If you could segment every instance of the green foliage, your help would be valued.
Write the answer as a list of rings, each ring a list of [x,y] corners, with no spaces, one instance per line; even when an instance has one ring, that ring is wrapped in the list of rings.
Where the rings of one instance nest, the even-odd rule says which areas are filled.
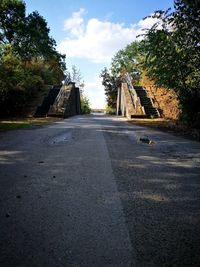
[[[53,56],[54,56],[54,51],[55,41],[51,38],[49,36],[49,29],[46,22],[42,16],[37,12],[33,12],[26,17],[25,31],[22,42],[23,48],[22,46],[22,51],[20,51],[21,55],[27,58],[31,57],[35,57],[42,56],[45,58],[49,58]]]
[[[104,86],[105,90],[105,94],[107,99],[107,103],[110,108],[116,108],[117,94],[118,89],[117,84],[117,79],[114,75],[110,74],[107,68],[104,68],[101,73],[100,76],[102,79],[102,85]]]
[[[140,66],[139,62],[140,63],[144,56],[142,52],[141,46],[140,42],[135,41],[128,45],[123,49],[117,52],[115,56],[112,58],[111,67],[111,71],[113,75],[117,77],[117,76],[122,75],[126,72],[130,72],[129,73],[132,77],[134,81],[138,81],[140,77],[140,71],[141,73]]]
[[[0,44],[11,44],[14,50],[19,56],[25,60],[29,60],[35,57],[41,57],[45,59],[53,59],[58,61],[61,68],[64,69],[65,65],[64,62],[65,56],[58,53],[55,49],[56,43],[54,39],[49,36],[50,31],[44,18],[36,11],[33,12],[26,17],[25,12],[26,7],[24,2],[20,0],[2,0],[0,3]]]
[[[117,52],[115,56],[112,58],[111,67],[111,71],[109,72],[107,68],[104,68],[101,73],[100,76],[102,79],[102,83],[105,89],[105,92],[107,100],[108,107],[107,108],[111,110],[107,113],[115,113],[116,106],[118,86],[120,86],[121,80],[122,78],[123,80],[123,76],[127,71],[131,75],[133,80],[135,84],[138,84],[139,82],[141,70],[140,63],[144,57],[144,54],[141,48],[141,43],[136,41],[128,45],[123,49]]]
[[[114,115],[116,114],[116,108],[113,108],[107,105],[105,110],[107,114]]]
[[[146,60],[143,66],[147,71],[148,76],[155,81],[157,85],[175,89],[179,97],[182,113],[182,118],[190,124],[195,124],[200,112],[200,60],[199,40],[200,32],[200,5],[199,1],[177,0],[175,2],[175,11],[171,13],[168,11],[158,11],[152,16],[160,19],[161,28],[156,23],[147,33],[143,43],[143,47],[147,53]]]
[[[111,63],[111,75],[107,69],[102,70],[101,76],[103,80],[102,84],[104,85],[108,104],[108,108],[116,108],[117,84],[127,71],[131,74],[135,84],[139,83],[140,75],[145,72],[155,83],[159,87],[163,87],[176,90],[178,96],[182,113],[181,118],[189,124],[200,128],[200,45],[199,41],[200,35],[200,4],[199,0],[190,1],[188,0],[175,0],[174,5],[175,10],[171,13],[170,9],[166,11],[157,11],[150,17],[159,19],[157,23],[143,35],[144,39],[140,42],[134,42],[128,45],[114,56]]]
[[[45,84],[58,84],[63,80],[65,67],[65,57],[57,52],[55,48],[56,42],[49,35],[49,29],[46,22],[42,16],[36,11],[26,16],[25,11],[25,3],[20,0],[1,0],[0,3],[0,81],[0,116],[16,114],[17,115],[25,112],[27,105],[37,96],[38,92],[44,88]]]
[[[89,114],[91,113],[91,109],[89,100],[86,96],[82,95],[81,96],[81,114]]]
[[[15,130],[19,129],[23,129],[28,127],[32,125],[27,122],[12,123],[2,122],[0,120],[0,132],[3,131]]]
[[[1,53],[0,64],[0,78],[1,76],[0,83],[0,115],[4,115],[21,114],[25,111],[27,103],[36,95],[37,90],[42,89],[44,85],[44,81],[42,79],[40,75],[33,74],[26,68],[24,66],[20,58],[13,53],[12,45],[8,45],[2,46],[1,44],[0,49]]]
[[[1,0],[0,5],[0,43],[3,44],[10,44],[15,47],[19,47],[20,45],[21,38],[23,35],[24,28],[25,22],[25,5],[23,1],[17,0]]]
[[[13,53],[12,46],[10,45],[5,45],[4,48],[1,44],[0,49],[1,53],[0,64],[0,77],[1,75],[0,83],[0,92],[4,92],[8,91],[13,87],[17,90],[21,90],[22,88],[20,82],[22,80],[25,78],[25,73],[20,60],[19,57],[15,56]]]

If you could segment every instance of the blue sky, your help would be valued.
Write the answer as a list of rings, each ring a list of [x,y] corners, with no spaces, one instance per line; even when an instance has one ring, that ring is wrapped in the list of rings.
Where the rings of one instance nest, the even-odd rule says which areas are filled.
[[[51,30],[50,34],[57,41],[57,49],[62,53],[66,53],[66,63],[69,70],[72,65],[76,65],[80,70],[83,76],[85,83],[85,87],[84,91],[90,101],[93,108],[103,108],[105,105],[105,100],[104,91],[99,75],[102,69],[109,66],[112,57],[118,50],[123,48],[128,44],[135,40],[136,36],[140,33],[142,28],[150,27],[153,23],[152,19],[142,20],[145,17],[151,14],[156,10],[165,10],[170,7],[173,7],[173,0],[103,0],[99,1],[85,0],[25,0],[27,13],[37,10],[46,20]]]

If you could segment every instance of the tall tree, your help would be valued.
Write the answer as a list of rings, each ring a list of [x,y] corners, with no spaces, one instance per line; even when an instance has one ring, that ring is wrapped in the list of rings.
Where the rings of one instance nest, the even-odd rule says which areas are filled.
[[[117,96],[118,87],[117,86],[117,81],[116,77],[110,74],[107,68],[104,68],[101,73],[100,76],[102,79],[102,85],[103,85],[105,89],[105,93],[107,101],[108,106],[115,109],[116,108]]]
[[[112,57],[111,66],[111,70],[113,75],[116,76],[123,75],[123,73],[128,72],[129,72],[133,79],[133,80],[137,81],[139,78],[140,71],[140,67],[139,64],[143,57],[142,52],[141,48],[140,50],[141,45],[140,42],[134,41],[123,49],[117,52],[113,58]]]
[[[200,5],[199,1],[177,0],[175,2],[175,11],[172,12],[168,11],[159,11],[155,13],[153,17],[156,17],[160,19],[161,27],[156,24],[147,32],[145,40],[143,42],[147,55],[144,66],[150,78],[154,80],[158,86],[162,86],[175,89],[178,94],[182,111],[182,116],[189,123],[195,124],[199,119],[200,107],[200,52],[199,48],[200,28]]]
[[[53,59],[58,62],[61,68],[65,69],[64,61],[65,57],[56,51],[56,43],[54,39],[49,36],[50,31],[44,18],[36,11],[33,12],[26,17],[25,12],[26,7],[24,2],[21,0],[2,0],[0,3],[0,44],[8,44],[12,45],[15,52],[17,54],[24,60],[30,60],[37,57],[45,59]]]
[[[81,73],[80,69],[79,69],[74,65],[72,65],[72,69],[70,74],[71,80],[71,81],[75,82],[77,87],[79,87],[81,94],[84,87],[84,82],[83,77]]]
[[[1,0],[0,3],[0,44],[10,44],[14,46],[19,46],[20,41],[23,34],[25,22],[25,3],[19,0]]]
[[[56,41],[49,35],[50,31],[44,18],[36,11],[26,16],[25,9],[26,7],[24,1],[20,0],[1,0],[0,3],[0,83],[0,114],[19,114],[32,99],[37,95],[38,91],[43,89],[45,85],[59,83],[64,79],[65,61],[65,57],[56,51]]]
[[[45,20],[38,12],[34,11],[34,12],[30,14],[26,17],[25,22],[23,37],[20,43],[19,51],[21,56],[24,57],[42,57],[47,59],[58,56],[58,54],[55,49],[56,44],[55,40],[50,37],[49,34],[50,30],[47,26],[47,22]]]
[[[107,100],[108,108],[114,109],[116,108],[117,96],[118,87],[123,79],[124,74],[127,72],[131,75],[134,82],[138,83],[140,76],[141,69],[140,64],[141,61],[143,57],[144,57],[143,52],[140,48],[141,46],[140,42],[135,41],[128,45],[123,49],[122,49],[116,53],[112,59],[110,71],[106,68],[103,69],[100,75],[102,79],[102,83],[105,89],[105,92]]]

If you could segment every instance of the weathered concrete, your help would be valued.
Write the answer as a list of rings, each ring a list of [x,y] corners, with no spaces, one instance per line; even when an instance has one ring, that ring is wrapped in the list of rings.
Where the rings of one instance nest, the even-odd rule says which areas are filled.
[[[116,113],[117,115],[121,115],[128,118],[129,119],[134,117],[143,118],[141,117],[152,118],[152,117],[156,118],[160,117],[159,111],[157,109],[154,105],[153,100],[153,99],[148,96],[148,93],[145,88],[144,88],[140,86],[133,86],[131,80],[127,80],[127,82],[125,82],[121,83],[121,87],[118,88],[117,102]]]
[[[200,263],[200,144],[189,140],[146,128],[137,126],[119,123],[115,122],[117,127],[106,127],[104,131],[113,169],[125,215],[133,245],[136,251],[136,266],[142,267],[173,266],[187,267],[192,266],[198,267]],[[141,140],[150,140],[150,142],[142,142]]]
[[[79,89],[80,88],[76,87],[74,82],[71,82],[67,85],[63,85],[53,105],[52,105],[48,114],[51,115],[61,115],[65,118],[76,115],[78,115],[82,112],[81,111],[80,94]]]
[[[0,266],[80,266],[134,266],[134,252],[132,248],[127,227],[125,223],[120,199],[117,195],[117,189],[112,170],[108,153],[101,126],[98,120],[94,120],[90,117],[75,117],[77,118],[58,123],[53,126],[35,130],[29,130],[10,132],[1,135],[1,158],[0,171],[1,175],[0,188],[1,192],[0,233]]]
[[[129,88],[127,83],[122,83],[120,88],[118,88],[117,105],[117,115],[121,115],[130,119],[133,116],[140,116],[145,115],[144,111],[140,103],[140,102],[139,98],[135,95],[135,97],[138,99],[135,99],[135,107],[134,105],[130,89]]]
[[[53,125],[36,129],[22,130],[4,133],[0,133],[0,201],[1,205],[0,216],[0,266],[42,266],[84,266],[136,266],[140,267],[153,266],[199,266],[200,258],[200,147],[199,143],[191,141],[171,135],[128,124],[122,119],[103,116],[78,116]],[[141,142],[140,138],[152,140],[150,144]]]

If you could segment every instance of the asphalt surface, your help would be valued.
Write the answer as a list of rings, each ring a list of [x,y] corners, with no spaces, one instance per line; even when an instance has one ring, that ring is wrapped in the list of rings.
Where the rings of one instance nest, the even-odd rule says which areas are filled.
[[[59,266],[63,267],[118,266],[156,266],[200,266],[200,143],[161,132],[130,124],[121,118],[92,115],[74,117],[48,126],[31,129],[0,133],[0,267],[28,267]],[[150,144],[145,140],[151,140]]]

